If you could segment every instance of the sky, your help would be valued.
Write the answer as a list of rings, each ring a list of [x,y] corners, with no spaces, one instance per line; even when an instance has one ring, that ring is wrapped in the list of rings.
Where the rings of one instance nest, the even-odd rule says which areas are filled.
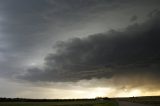
[[[51,98],[55,99],[82,98],[109,97],[138,96],[143,96],[160,95],[160,41],[160,0],[0,0],[0,96],[3,97],[38,98]]]

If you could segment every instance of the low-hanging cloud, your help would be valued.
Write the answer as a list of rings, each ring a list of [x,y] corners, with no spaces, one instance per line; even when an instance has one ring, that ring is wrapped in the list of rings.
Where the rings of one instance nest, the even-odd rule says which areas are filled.
[[[57,50],[56,53],[52,53],[45,57],[45,64],[43,68],[36,67],[29,69],[27,73],[23,75],[17,77],[29,81],[35,81],[58,82],[72,82],[82,80],[86,80],[96,78],[105,78],[109,79],[113,78],[124,79],[130,79],[129,82],[133,79],[137,79],[143,76],[145,81],[147,78],[151,83],[155,84],[159,81],[160,69],[160,28],[160,13],[159,11],[150,18],[145,22],[141,24],[136,24],[128,26],[125,30],[121,31],[112,30],[108,32],[91,35],[85,38],[74,38],[67,41],[62,41],[57,43],[57,44],[54,48]],[[139,82],[134,82],[133,86],[139,84]]]

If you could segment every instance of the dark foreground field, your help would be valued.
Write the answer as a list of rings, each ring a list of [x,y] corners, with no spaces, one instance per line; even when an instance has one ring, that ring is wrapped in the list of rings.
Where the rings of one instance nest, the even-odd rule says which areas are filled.
[[[114,100],[100,100],[90,99],[88,100],[52,100],[54,101],[49,100],[49,101],[47,100],[43,101],[45,100],[41,101],[24,101],[26,100],[22,101],[24,100],[16,101],[12,100],[10,101],[6,101],[0,102],[0,106],[118,106],[118,103]]]
[[[110,99],[106,98],[90,99],[71,99],[65,100],[45,99],[21,99],[17,98],[13,99],[9,98],[0,98],[0,106],[160,106],[160,96],[149,96],[145,97],[138,97],[122,98],[112,98]]]
[[[63,103],[49,102],[2,102],[4,103],[0,103],[0,106],[119,106],[117,104],[112,102],[100,103],[89,103],[77,102],[73,103],[72,101],[72,103],[68,103],[62,102]]]
[[[122,98],[113,98],[116,99],[118,101],[122,101],[135,103],[144,104],[150,106],[160,106],[160,96],[148,96],[144,97],[136,97]]]

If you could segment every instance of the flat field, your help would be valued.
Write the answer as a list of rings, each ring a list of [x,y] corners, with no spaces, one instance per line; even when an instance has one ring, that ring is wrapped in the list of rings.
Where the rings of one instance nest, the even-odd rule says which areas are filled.
[[[147,97],[143,96],[141,97],[136,97],[122,98],[113,98],[116,99],[118,101],[126,101],[130,102],[135,103],[145,104],[151,106],[149,105],[154,106],[160,106],[160,96],[145,96]]]
[[[10,98],[1,98],[0,101],[0,106],[125,106],[120,104],[121,102],[126,101],[129,103],[130,103],[134,104],[135,102],[135,106],[136,106],[137,102],[139,104],[144,104],[146,106],[160,106],[160,96],[148,96],[146,97],[136,97],[120,98],[115,98],[105,99],[107,98],[101,99],[74,99],[76,100],[72,99],[65,100],[45,99],[29,99],[13,98],[14,99]],[[129,105],[124,105],[127,106],[131,106]]]
[[[93,100],[89,101],[81,101],[75,100],[77,101],[65,101],[51,102],[0,102],[0,106],[118,106],[118,103],[117,102],[112,100],[108,101],[105,100],[101,101],[91,101]]]

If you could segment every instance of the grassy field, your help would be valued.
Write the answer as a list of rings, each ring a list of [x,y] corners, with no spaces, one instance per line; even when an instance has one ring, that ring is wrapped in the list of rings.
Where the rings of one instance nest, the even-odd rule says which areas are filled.
[[[80,101],[76,100],[78,101],[67,101],[53,102],[0,102],[0,106],[118,106],[117,102],[112,100],[106,101],[107,100],[99,101]]]

